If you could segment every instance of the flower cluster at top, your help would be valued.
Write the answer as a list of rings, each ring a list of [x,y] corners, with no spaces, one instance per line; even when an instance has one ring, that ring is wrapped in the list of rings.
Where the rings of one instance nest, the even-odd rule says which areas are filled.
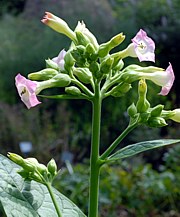
[[[17,75],[15,79],[17,89],[22,101],[24,102],[28,109],[41,103],[37,98],[37,95],[44,89],[57,87],[64,88],[64,94],[61,95],[51,96],[51,98],[79,99],[85,99],[92,100],[94,96],[97,84],[100,84],[100,91],[102,99],[109,96],[120,97],[126,94],[131,88],[131,84],[135,81],[140,81],[139,85],[139,99],[142,98],[145,102],[146,88],[145,80],[150,80],[162,88],[159,94],[162,95],[167,95],[172,87],[175,78],[171,62],[166,69],[152,66],[144,67],[134,64],[124,67],[124,63],[123,60],[128,57],[138,58],[139,62],[146,61],[155,62],[155,43],[147,34],[144,30],[140,29],[131,42],[126,48],[115,53],[110,52],[112,49],[118,46],[124,41],[125,37],[122,33],[116,35],[105,43],[99,44],[95,36],[88,30],[83,22],[79,22],[73,32],[65,21],[49,12],[46,12],[42,22],[58,32],[67,36],[72,41],[68,51],[62,50],[57,57],[46,60],[46,68],[40,71],[31,73],[29,74],[27,79],[20,74]],[[165,112],[162,107],[158,115],[165,119],[172,119],[180,123],[180,110],[178,109],[173,111]],[[144,88],[140,92],[140,86]],[[144,98],[140,96],[144,94]],[[147,109],[153,109],[148,107]],[[136,105],[137,110],[138,106]]]

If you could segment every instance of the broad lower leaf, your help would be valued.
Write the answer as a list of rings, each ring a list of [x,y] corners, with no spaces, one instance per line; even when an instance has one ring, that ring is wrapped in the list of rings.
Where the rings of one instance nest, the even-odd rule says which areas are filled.
[[[0,200],[5,212],[8,217],[57,217],[57,215],[46,186],[36,182],[32,181],[24,181],[21,176],[17,172],[20,167],[14,163],[4,156],[0,155]],[[86,217],[75,204],[55,189],[53,189],[56,198],[60,207],[63,217]]]
[[[140,142],[135,144],[129,145],[119,150],[115,153],[113,155],[109,156],[107,161],[113,161],[125,158],[130,157],[139,153],[152,149],[164,146],[169,145],[180,142],[180,140],[172,139],[165,139],[161,140],[156,140]]]

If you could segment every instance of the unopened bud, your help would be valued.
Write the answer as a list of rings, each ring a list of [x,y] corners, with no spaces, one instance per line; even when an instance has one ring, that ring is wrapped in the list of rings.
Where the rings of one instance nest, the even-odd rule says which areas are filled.
[[[69,27],[65,21],[51,13],[47,12],[46,12],[44,17],[41,21],[45,24],[47,25],[56,31],[65,35],[74,41],[75,41],[75,34]]]
[[[35,171],[36,167],[37,167],[38,161],[34,158],[36,161],[34,161],[29,158],[30,159],[26,158],[28,159],[24,159],[24,163],[21,165],[25,171],[26,171],[30,172]]]
[[[74,66],[75,62],[75,61],[70,51],[69,51],[67,52],[66,53],[66,54],[64,58],[64,59],[65,64],[64,62],[64,68],[68,71]]]
[[[21,166],[24,162],[24,159],[19,155],[14,153],[8,152],[7,156],[15,163]]]
[[[58,71],[59,69],[59,67],[57,63],[50,59],[46,59],[48,60],[45,60],[46,64],[46,68],[50,68],[54,69]]]
[[[155,106],[153,109],[152,107],[151,113],[151,117],[157,117],[161,116],[161,113],[164,107],[164,105],[159,105]]]
[[[79,45],[87,46],[88,43],[90,43],[90,41],[87,36],[82,33],[82,32],[77,31],[76,33],[75,31],[76,35],[76,36],[78,44]]]
[[[78,23],[75,29],[75,32],[80,32],[84,34],[82,35],[85,35],[93,46],[95,46],[93,47],[97,50],[99,46],[96,38],[86,27],[85,23],[82,21],[83,22],[78,22]]]
[[[148,120],[148,126],[153,127],[157,127],[155,128],[159,127],[162,127],[167,125],[167,124],[164,118],[160,117],[150,117]]]
[[[49,172],[50,172],[52,176],[55,176],[57,173],[57,167],[56,163],[54,159],[51,159],[47,165],[47,168]]]
[[[147,86],[145,80],[141,79],[139,82],[138,87],[138,92],[139,96],[136,107],[137,107],[137,111],[140,113],[146,112],[149,109],[150,105],[147,99],[146,100]]]
[[[92,75],[88,68],[74,68],[73,73],[73,74],[77,76],[78,79],[82,82],[86,84],[90,83],[91,79],[92,79]]]
[[[84,66],[86,62],[86,60],[84,56],[80,54],[78,50],[74,50],[70,52],[72,53],[71,54],[75,61],[77,66]]]
[[[90,42],[86,47],[86,53],[90,54],[94,54],[96,52],[92,44]]]
[[[85,46],[81,45],[77,45],[79,46],[76,46],[76,48],[79,54],[83,55],[84,54],[86,49]]]
[[[71,87],[66,87],[65,90],[66,93],[77,96],[82,94],[81,93],[81,92],[79,88],[74,86],[69,86]]]
[[[58,74],[59,72],[55,69],[51,68],[47,68],[42,70],[41,71],[28,74],[28,78],[32,80],[36,80],[37,81],[41,80],[43,81],[48,80],[52,78]]]
[[[135,117],[133,116],[137,114],[137,109],[134,103],[132,103],[128,108],[127,110],[128,114],[130,117]]]
[[[114,59],[113,61],[113,58],[110,57],[106,59],[101,63],[100,70],[102,73],[107,74],[109,73],[112,67]]]
[[[99,48],[98,54],[100,58],[101,57],[102,58],[108,55],[111,49],[112,49],[122,43],[125,38],[126,37],[122,34],[124,33],[121,33],[115,36],[109,41],[100,45]]]
[[[100,68],[98,63],[93,61],[90,65],[89,68],[90,71],[94,74],[98,72],[99,70],[100,72]]]
[[[122,96],[126,93],[131,89],[131,84],[127,83],[121,83],[119,84],[112,89],[111,95],[115,97],[121,97]]]
[[[119,71],[124,67],[124,63],[122,59],[115,65],[115,67],[112,66],[114,71]],[[113,64],[114,66],[114,63]]]
[[[71,83],[71,79],[69,75],[60,73],[51,79],[51,87],[65,87],[67,86]]]

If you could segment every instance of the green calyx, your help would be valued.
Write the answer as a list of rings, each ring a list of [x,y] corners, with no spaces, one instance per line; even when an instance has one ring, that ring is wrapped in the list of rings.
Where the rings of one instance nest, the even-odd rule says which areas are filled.
[[[147,111],[150,107],[150,104],[146,98],[147,90],[147,86],[145,80],[141,79],[139,82],[138,87],[138,91],[139,97],[136,105],[137,111],[138,113],[142,113],[147,112]]]
[[[74,68],[73,70],[73,74],[82,82],[86,84],[89,84],[90,83],[92,78],[92,74],[89,70],[88,68]]]

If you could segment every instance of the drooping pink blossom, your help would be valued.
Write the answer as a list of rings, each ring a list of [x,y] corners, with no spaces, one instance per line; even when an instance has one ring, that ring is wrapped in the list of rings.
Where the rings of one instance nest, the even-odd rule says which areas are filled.
[[[18,74],[15,78],[15,84],[17,88],[18,93],[21,98],[21,99],[27,107],[29,109],[41,103],[37,98],[36,96],[37,84],[36,82],[29,80],[24,77],[20,74]]]
[[[165,71],[158,71],[151,73],[142,73],[142,74],[141,78],[142,77],[146,79],[148,79],[152,81],[156,84],[162,87],[162,88],[159,94],[164,96],[168,94],[174,82],[175,78],[173,70],[171,63],[169,63],[169,65]]]
[[[51,60],[54,62],[58,65],[61,70],[65,69],[64,68],[64,58],[66,54],[66,52],[63,48],[63,50],[61,50],[57,57],[55,57]]]
[[[134,50],[135,54],[138,58],[140,62],[143,61],[150,61],[155,62],[155,53],[154,55],[155,48],[155,44],[153,40],[149,37],[148,37],[146,32],[141,29],[140,30],[132,40]]]
[[[164,80],[165,81],[164,85],[163,85],[160,93],[158,94],[163,95],[167,95],[169,92],[174,82],[175,78],[173,70],[171,63],[169,63],[169,65],[164,74],[166,74],[166,76]]]

